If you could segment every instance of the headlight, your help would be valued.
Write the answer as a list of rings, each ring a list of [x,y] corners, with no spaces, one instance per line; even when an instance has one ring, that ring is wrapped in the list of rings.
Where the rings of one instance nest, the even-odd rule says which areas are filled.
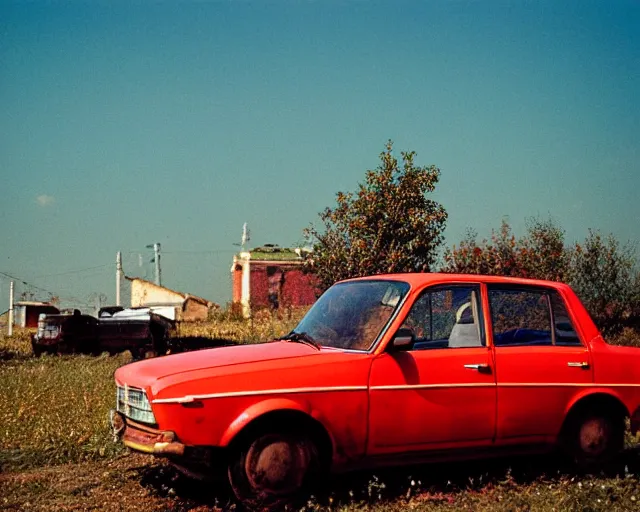
[[[126,384],[123,386],[117,386],[116,409],[127,417],[142,423],[155,424],[156,422],[150,403],[144,391],[140,389],[128,387]]]

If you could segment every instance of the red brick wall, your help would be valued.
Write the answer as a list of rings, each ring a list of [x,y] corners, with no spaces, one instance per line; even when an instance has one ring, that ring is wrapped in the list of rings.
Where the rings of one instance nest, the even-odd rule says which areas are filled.
[[[303,273],[301,269],[292,269],[285,272],[285,277],[282,289],[282,304],[294,306],[303,306],[313,304],[316,299],[316,290],[313,275]]]
[[[281,291],[280,304],[281,307],[293,306],[302,306],[309,305],[315,302],[316,298],[316,290],[313,276],[308,274],[304,274],[301,269],[294,267],[284,265],[280,267],[284,273],[284,278]],[[279,266],[275,263],[272,265],[251,265],[251,280],[250,287],[252,307],[264,307],[269,306],[268,297],[268,285],[267,266]]]
[[[232,302],[241,302],[242,285],[242,267],[238,264],[234,269],[232,276]]]
[[[254,265],[251,265],[250,285],[251,305],[253,307],[264,307],[268,305],[268,280],[266,272],[266,267]]]

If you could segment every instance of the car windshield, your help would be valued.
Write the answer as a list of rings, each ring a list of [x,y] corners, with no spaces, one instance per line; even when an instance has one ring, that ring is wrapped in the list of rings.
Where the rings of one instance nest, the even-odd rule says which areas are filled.
[[[391,317],[410,287],[406,282],[379,280],[364,280],[336,284],[327,290],[316,302],[295,329],[293,333],[303,333],[313,339],[315,343],[327,347],[361,350],[369,349]]]

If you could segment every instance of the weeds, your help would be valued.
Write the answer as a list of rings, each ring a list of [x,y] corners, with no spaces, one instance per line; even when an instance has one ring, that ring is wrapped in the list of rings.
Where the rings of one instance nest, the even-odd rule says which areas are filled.
[[[120,446],[111,442],[107,419],[109,409],[114,406],[115,386],[112,378],[114,370],[130,360],[128,354],[112,358],[83,356],[69,357],[47,356],[18,361],[6,361],[0,367],[0,464],[4,469],[19,468],[112,456],[122,451]]]
[[[172,468],[153,458],[129,454],[119,443],[113,443],[107,421],[108,410],[114,405],[113,371],[132,360],[128,353],[114,357],[64,356],[32,357],[29,331],[20,330],[11,338],[0,336],[0,507],[53,511],[65,508],[121,510],[119,503],[111,501],[113,492],[131,496],[128,508],[146,511],[203,509],[228,510],[231,502],[223,490],[204,489],[199,483],[180,475]],[[640,458],[638,454],[638,439],[627,435],[624,459],[612,473],[587,477],[560,470],[546,458],[437,465],[344,476],[330,482],[330,486],[316,495],[304,508],[309,511],[368,511],[375,512],[476,510],[481,511],[580,510],[609,511],[640,510]],[[295,326],[303,311],[289,310],[277,315],[265,310],[254,315],[253,320],[244,320],[235,315],[217,316],[208,322],[180,326],[179,336],[227,340],[236,343],[255,342],[281,336]],[[640,336],[627,329],[611,343],[640,347]]]

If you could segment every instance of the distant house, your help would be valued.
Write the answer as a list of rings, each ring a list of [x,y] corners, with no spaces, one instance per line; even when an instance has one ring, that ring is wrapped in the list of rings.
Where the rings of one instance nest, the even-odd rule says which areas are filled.
[[[303,261],[301,249],[282,248],[270,244],[248,251],[242,252],[234,256],[231,268],[233,292],[232,297],[233,302],[242,304],[245,316],[249,315],[252,308],[270,307],[275,309],[292,306],[306,306],[314,303],[317,297],[317,291],[314,275],[303,272]]]
[[[173,307],[175,311],[174,319],[180,321],[195,321],[206,320],[211,310],[219,308],[219,305],[197,296],[180,292],[161,286],[149,281],[139,278],[125,276],[131,283],[131,308],[142,307]]]
[[[32,301],[19,301],[14,304],[14,325],[21,327],[37,327],[38,323],[38,318],[40,314],[58,314],[60,313],[59,309],[50,303],[46,302]]]

